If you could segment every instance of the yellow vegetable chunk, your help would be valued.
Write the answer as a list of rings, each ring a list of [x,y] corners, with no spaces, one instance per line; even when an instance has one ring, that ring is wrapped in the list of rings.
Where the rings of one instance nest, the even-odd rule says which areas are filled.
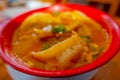
[[[55,61],[57,61],[57,65],[55,66],[58,66],[62,68],[67,68],[71,66],[73,64],[70,64],[73,58],[74,59],[76,57],[80,57],[77,55],[79,55],[84,51],[86,50],[85,44],[80,37],[76,34],[74,35],[73,35],[69,38],[59,43],[58,43],[55,45],[51,47],[46,50],[39,52],[33,53],[34,58],[40,61],[46,62],[46,63],[55,65],[54,62]]]
[[[36,28],[42,28],[42,27],[50,24],[55,21],[54,17],[52,15],[48,13],[44,13],[38,12],[40,13],[35,13],[30,16],[26,18],[20,27],[21,32],[24,32],[32,28],[38,27]]]
[[[59,18],[62,24],[64,24],[67,31],[70,31],[76,28],[76,26],[77,28],[80,22],[79,17],[81,15],[74,12],[75,11],[71,12],[67,11],[69,12],[64,12],[59,15]],[[73,16],[73,14],[74,14],[74,15]]]
[[[83,26],[87,24],[88,25],[94,26],[99,29],[100,27],[100,25],[93,20],[83,13],[79,11],[75,11],[71,12],[67,11],[69,12],[64,12],[59,15],[59,19],[62,21],[60,22],[64,24],[67,31],[69,31],[73,30],[78,27],[81,26]]]

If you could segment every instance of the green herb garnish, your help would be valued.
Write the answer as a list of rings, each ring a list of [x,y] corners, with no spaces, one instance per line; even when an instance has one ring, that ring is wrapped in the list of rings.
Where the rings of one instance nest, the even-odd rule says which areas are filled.
[[[58,33],[61,32],[65,32],[65,28],[64,25],[58,25],[60,26],[53,27],[52,32]]]
[[[96,48],[93,46],[89,45],[90,49],[90,50],[95,51],[96,51]]]
[[[90,36],[84,35],[86,36],[80,36],[85,42],[90,43],[92,42],[92,40]]]
[[[103,47],[99,48],[99,49],[98,53],[102,53],[104,51],[104,47]]]
[[[104,49],[102,46],[100,49],[99,47],[97,54],[96,54],[92,56],[94,60],[95,59],[102,53],[103,53]]]
[[[57,41],[56,41],[51,44],[54,45],[58,43]]]
[[[95,59],[100,55],[98,54],[92,56],[93,58],[94,59]]]
[[[55,11],[54,14],[56,16],[57,16],[61,13],[59,11]]]
[[[46,49],[50,48],[50,45],[47,43],[43,45],[42,50],[46,50]]]

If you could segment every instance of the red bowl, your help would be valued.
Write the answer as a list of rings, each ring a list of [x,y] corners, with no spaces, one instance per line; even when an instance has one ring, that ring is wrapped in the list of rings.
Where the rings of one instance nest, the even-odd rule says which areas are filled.
[[[97,68],[101,66],[106,63],[113,58],[120,48],[120,29],[116,22],[108,15],[105,13],[101,11],[91,7],[82,5],[74,4],[68,4],[60,5],[62,4],[59,4],[55,5],[48,7],[38,9],[27,12],[13,19],[4,26],[0,27],[0,55],[1,57],[4,61],[15,69],[22,72],[29,74],[35,75],[37,76],[54,77],[62,77],[75,75],[80,74],[87,72],[88,72]],[[99,23],[103,28],[107,30],[108,33],[112,38],[110,45],[106,52],[105,52],[93,62],[90,64],[73,69],[60,71],[54,71],[42,70],[32,69],[28,67],[23,64],[18,60],[14,58],[15,57],[11,55],[11,42],[13,34],[17,27],[22,23],[25,18],[35,12],[56,11],[56,10],[60,11],[69,10],[77,10],[81,11]]]

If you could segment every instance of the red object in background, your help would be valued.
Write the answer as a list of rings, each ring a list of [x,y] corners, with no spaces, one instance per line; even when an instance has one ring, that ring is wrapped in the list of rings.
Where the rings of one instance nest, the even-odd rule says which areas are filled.
[[[58,3],[68,3],[68,0],[55,0],[57,4]]]
[[[0,32],[0,55],[3,60],[8,64],[10,65],[17,70],[21,71],[22,72],[38,76],[56,77],[60,77],[71,76],[88,72],[101,66],[106,63],[112,58],[113,58],[118,51],[120,47],[120,30],[117,24],[116,23],[110,16],[103,12],[94,8],[92,8],[88,6],[81,5],[75,4],[65,4],[63,5],[60,4],[49,7],[43,8],[42,8],[30,11],[19,16],[13,19],[5,26],[1,27]],[[106,29],[109,35],[112,36],[112,43],[111,41],[110,46],[107,51],[93,62],[90,64],[73,69],[69,70],[58,71],[54,71],[40,70],[32,69],[24,65],[18,61],[16,60],[12,60],[15,58],[9,54],[11,49],[11,44],[12,36],[16,28],[22,23],[25,18],[35,12],[43,12],[50,11],[52,10],[53,12],[56,11],[56,6],[58,11],[71,10],[78,10],[84,13],[99,23],[102,27]]]
[[[56,3],[60,3],[62,1],[60,0],[56,0]]]

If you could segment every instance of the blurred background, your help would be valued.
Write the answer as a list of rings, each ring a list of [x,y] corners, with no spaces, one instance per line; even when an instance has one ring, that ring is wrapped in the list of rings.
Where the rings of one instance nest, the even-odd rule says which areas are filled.
[[[87,5],[97,8],[106,12],[110,15],[112,16],[120,23],[119,21],[120,17],[119,19],[120,15],[120,0],[114,0],[116,1],[112,0],[0,0],[0,22],[7,18],[8,20],[8,18],[12,18],[26,11],[33,9],[42,7],[49,6],[53,4],[60,3],[64,4],[67,3],[74,3]]]
[[[6,22],[18,15],[27,11],[34,9],[43,7],[52,5],[53,4],[59,3],[63,4],[70,3],[82,4],[91,6],[104,11],[110,15],[111,16],[112,16],[115,21],[120,25],[120,0],[0,0],[0,26],[1,26]],[[120,75],[119,77],[120,71],[120,50],[119,53],[108,63],[102,67],[101,68],[92,79],[93,80],[120,80]],[[4,63],[0,58],[0,80],[12,80],[8,73],[7,72],[6,68],[5,67]]]

